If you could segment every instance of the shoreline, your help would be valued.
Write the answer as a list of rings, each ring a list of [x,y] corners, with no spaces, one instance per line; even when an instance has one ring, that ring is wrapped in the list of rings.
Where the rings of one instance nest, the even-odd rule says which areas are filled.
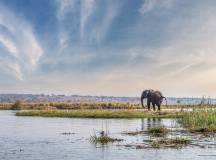
[[[100,109],[94,110],[96,109],[84,110],[81,109],[77,110],[39,110],[21,111],[16,113],[17,116],[30,116],[49,117],[53,117],[72,118],[122,118],[126,119],[135,118],[178,118],[182,116],[182,112],[178,111],[152,111],[142,110],[126,109],[116,110]]]

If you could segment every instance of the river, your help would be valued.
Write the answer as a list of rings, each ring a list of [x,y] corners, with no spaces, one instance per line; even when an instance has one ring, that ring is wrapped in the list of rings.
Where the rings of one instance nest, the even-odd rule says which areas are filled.
[[[125,144],[134,144],[143,142],[143,140],[149,137],[143,135],[131,136],[122,134],[122,132],[131,131],[142,130],[152,126],[160,124],[165,125],[168,127],[178,126],[177,122],[172,119],[96,119],[66,118],[53,118],[31,117],[19,117],[15,116],[15,111],[0,111],[0,160],[139,160],[143,159],[148,160],[173,160],[171,159],[180,160],[201,160],[205,159],[212,160],[216,160],[216,148],[214,145],[216,141],[214,137],[211,137],[211,141],[208,143],[213,143],[213,147],[192,147],[190,146],[179,149],[135,149],[122,146]],[[92,144],[89,140],[90,136],[103,130],[107,130],[112,137],[124,139],[124,141],[106,145],[104,146]]]

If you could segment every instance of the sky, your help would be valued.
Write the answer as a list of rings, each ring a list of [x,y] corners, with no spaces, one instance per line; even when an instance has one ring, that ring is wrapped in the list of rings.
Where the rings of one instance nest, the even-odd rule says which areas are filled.
[[[102,0],[0,0],[0,92],[3,93],[66,94],[124,96],[140,96],[142,90],[151,88],[157,90],[161,90],[165,96],[190,97],[199,97],[204,95],[214,97],[216,97],[216,16],[215,12],[216,6],[216,0]]]

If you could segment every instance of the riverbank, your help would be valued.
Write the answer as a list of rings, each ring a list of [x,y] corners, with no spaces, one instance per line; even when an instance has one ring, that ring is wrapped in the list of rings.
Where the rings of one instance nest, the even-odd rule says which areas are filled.
[[[163,111],[157,112],[138,110],[32,110],[30,111],[25,111],[17,112],[16,115],[19,116],[32,116],[51,117],[58,117],[77,118],[177,118],[182,117],[183,113],[184,112],[174,111]]]
[[[184,112],[184,113],[181,119],[179,119],[179,123],[181,123],[185,128],[189,129],[190,132],[195,132],[210,133],[208,132],[216,133],[216,111],[214,110],[204,110],[200,111],[198,110],[194,110],[196,111],[188,112]]]

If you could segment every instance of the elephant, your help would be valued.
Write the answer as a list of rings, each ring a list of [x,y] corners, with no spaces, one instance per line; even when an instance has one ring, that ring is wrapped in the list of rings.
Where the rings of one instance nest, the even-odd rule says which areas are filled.
[[[167,100],[166,99],[160,91],[155,91],[151,89],[147,89],[149,90],[145,90],[142,92],[141,99],[141,104],[144,109],[144,106],[143,101],[146,97],[147,98],[147,102],[148,110],[150,110],[150,104],[152,103],[153,109],[155,112],[155,105],[157,105],[159,111],[160,109],[160,107],[163,100],[164,99],[165,99],[167,104]]]

